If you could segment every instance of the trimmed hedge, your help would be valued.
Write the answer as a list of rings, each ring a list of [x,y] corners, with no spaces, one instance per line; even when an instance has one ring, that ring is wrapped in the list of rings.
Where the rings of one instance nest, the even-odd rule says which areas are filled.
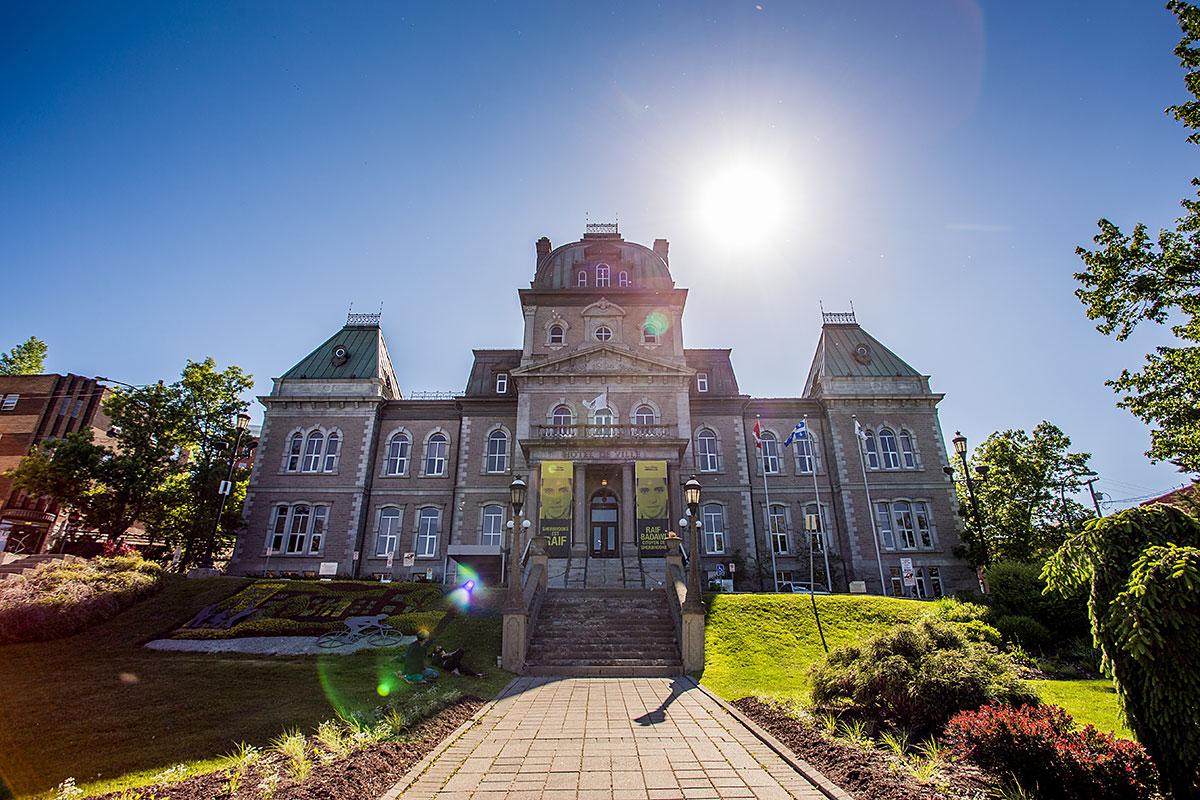
[[[164,572],[160,566],[134,555],[109,558],[97,558],[86,561],[51,561],[24,575],[0,582],[0,643],[7,643],[48,640],[71,635],[115,615],[134,602],[160,588]]]

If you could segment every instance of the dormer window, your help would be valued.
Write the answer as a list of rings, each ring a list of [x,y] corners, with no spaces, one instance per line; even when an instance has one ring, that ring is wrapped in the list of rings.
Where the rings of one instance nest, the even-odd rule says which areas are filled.
[[[555,324],[550,327],[548,334],[548,343],[551,345],[561,345],[565,344],[565,328],[561,325]]]
[[[601,263],[596,266],[596,287],[610,287],[610,268],[608,264]]]
[[[508,374],[503,372],[497,374],[496,377],[495,389],[497,394],[504,394],[507,392],[508,378]]]
[[[607,326],[600,326],[595,331],[594,335],[596,340],[602,342],[606,342],[612,339],[613,333],[611,329]]]
[[[699,372],[696,377],[696,383],[697,391],[701,393],[707,393],[709,389],[709,380],[707,372]]]
[[[585,287],[588,285],[587,276],[587,272],[583,270],[578,271],[577,284],[578,287]]]
[[[631,284],[627,270],[618,272],[618,286],[622,288],[628,288]]]

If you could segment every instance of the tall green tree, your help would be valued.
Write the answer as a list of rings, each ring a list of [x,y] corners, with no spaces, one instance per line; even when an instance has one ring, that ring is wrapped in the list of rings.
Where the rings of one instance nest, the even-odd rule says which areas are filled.
[[[964,542],[967,559],[976,565],[987,562],[1040,560],[1061,544],[1070,532],[1093,514],[1070,496],[1082,487],[1082,477],[1090,474],[1088,453],[1071,451],[1070,438],[1054,424],[1044,420],[1030,432],[1018,429],[992,433],[971,455],[968,462],[975,488],[980,520],[976,520],[960,464],[956,465],[959,502],[967,521]],[[981,477],[977,467],[985,468],[987,477]]]
[[[1107,218],[1099,220],[1094,249],[1076,248],[1086,268],[1074,276],[1082,286],[1075,291],[1099,331],[1124,341],[1140,323],[1168,324],[1179,345],[1156,348],[1138,372],[1125,371],[1106,383],[1122,396],[1118,404],[1152,427],[1147,455],[1155,461],[1169,461],[1192,473],[1200,472],[1200,254],[1200,193],[1181,202],[1184,212],[1172,229],[1162,229],[1155,238],[1144,223],[1137,223],[1128,235]],[[1183,35],[1174,52],[1185,70],[1184,83],[1193,99],[1165,110],[1191,131],[1186,140],[1200,145],[1200,10],[1191,3],[1173,0],[1166,7],[1177,16]],[[1192,185],[1200,188],[1200,179],[1192,178]]]
[[[11,351],[0,353],[0,375],[20,375],[41,374],[44,370],[44,364],[48,349],[47,343],[32,335],[24,342],[13,347]]]

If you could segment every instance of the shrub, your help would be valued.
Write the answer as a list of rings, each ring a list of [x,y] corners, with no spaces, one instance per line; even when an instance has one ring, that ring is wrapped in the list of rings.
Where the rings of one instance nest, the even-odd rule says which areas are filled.
[[[86,561],[54,561],[43,564],[28,574],[0,583],[0,643],[47,640],[67,636],[113,616],[135,601],[159,588],[163,573],[162,568],[135,555],[110,558],[99,558]]]
[[[1067,597],[1054,593],[1046,594],[1046,583],[1041,574],[1042,565],[1009,561],[995,564],[988,568],[987,575],[995,617],[1021,616],[1033,619],[1055,634],[1053,638],[1067,639],[1088,634],[1087,598],[1083,592],[1075,592]],[[1027,649],[1031,644],[1021,641]]]
[[[1039,621],[1031,617],[1020,615],[1000,615],[993,620],[993,624],[1005,641],[1017,644],[1026,649],[1041,650],[1051,643],[1054,637],[1049,629]]]
[[[973,640],[956,625],[928,618],[912,623],[900,624],[857,645],[838,648],[812,668],[812,699],[817,705],[838,706],[883,728],[905,727],[920,735],[938,730],[957,712],[999,702],[1037,704],[1037,696],[1019,679],[1010,660],[989,644]]]
[[[1043,800],[1134,800],[1150,797],[1156,781],[1153,765],[1144,748],[1135,742],[1117,739],[1090,726],[1078,730],[1064,710],[1056,706],[1032,707],[990,706],[956,715],[947,725],[945,739],[955,756],[972,761],[984,769],[1034,791]]]

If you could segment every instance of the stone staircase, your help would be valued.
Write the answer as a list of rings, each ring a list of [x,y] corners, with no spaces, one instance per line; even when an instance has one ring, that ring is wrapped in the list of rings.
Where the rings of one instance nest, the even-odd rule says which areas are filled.
[[[526,657],[524,674],[540,676],[630,676],[661,677],[682,675],[682,663],[666,592],[660,589],[552,589],[547,590],[536,620]]]
[[[77,556],[50,554],[39,554],[13,557],[9,555],[0,566],[0,581],[7,580],[33,570],[39,566],[52,561],[61,561],[84,560]]]
[[[621,558],[589,558],[586,554],[548,560],[547,584],[550,588],[559,589],[622,588],[628,589],[649,588],[662,588],[665,582],[665,558],[639,558],[635,555]]]

